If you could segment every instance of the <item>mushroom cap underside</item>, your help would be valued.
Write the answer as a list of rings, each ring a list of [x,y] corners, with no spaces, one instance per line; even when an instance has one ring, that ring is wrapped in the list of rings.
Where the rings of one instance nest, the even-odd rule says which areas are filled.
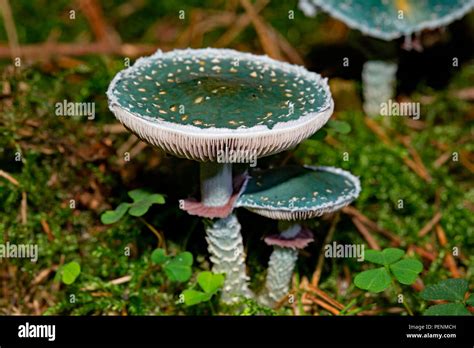
[[[131,67],[118,73],[111,83],[107,92],[110,109],[125,126],[143,140],[176,156],[203,161],[217,161],[219,153],[232,151],[247,156],[261,157],[280,152],[295,146],[315,132],[327,122],[333,111],[333,101],[326,79],[301,67],[273,60],[265,56],[259,56],[227,49],[185,49],[164,53],[160,51],[149,57],[140,59]]]
[[[300,0],[299,7],[310,15],[314,13],[314,8],[319,8],[347,24],[350,28],[359,30],[366,35],[389,41],[405,35],[409,35],[427,29],[434,29],[445,26],[462,17],[474,8],[474,0]]]
[[[347,171],[338,168],[321,166],[315,167],[288,166],[281,168],[274,168],[252,176],[247,185],[246,189],[237,202],[236,206],[245,208],[255,213],[269,218],[281,220],[300,220],[309,219],[327,213],[333,212],[349,204],[358,197],[360,190],[360,182],[358,178]]]

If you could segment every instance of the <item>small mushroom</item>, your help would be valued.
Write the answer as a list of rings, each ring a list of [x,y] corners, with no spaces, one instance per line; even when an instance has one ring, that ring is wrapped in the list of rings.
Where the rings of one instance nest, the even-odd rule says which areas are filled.
[[[238,200],[237,205],[263,216],[278,220],[293,221],[290,225],[286,223],[279,234],[268,236],[264,239],[268,245],[272,245],[274,249],[270,257],[265,288],[259,299],[265,305],[273,306],[284,296],[288,293],[292,273],[297,261],[298,250],[307,246],[313,239],[312,231],[300,225],[301,221],[333,212],[351,203],[360,193],[360,180],[348,172],[341,169],[330,167],[307,167],[289,166],[283,168],[271,169],[256,175],[249,182],[245,191]]]
[[[235,203],[245,186],[246,176],[232,176],[232,162],[248,162],[292,148],[315,132],[327,122],[332,113],[334,106],[326,79],[301,67],[273,60],[265,56],[259,56],[227,49],[184,49],[164,53],[160,51],[149,57],[140,59],[131,67],[118,73],[111,83],[108,90],[109,108],[125,127],[144,141],[175,156],[201,162],[201,200],[189,198],[181,201],[180,207],[191,214],[214,219],[212,226],[206,228],[208,245],[214,272],[227,274],[222,294],[223,301],[232,302],[240,296],[251,297],[245,267],[245,256],[239,224],[233,210]]]
[[[375,0],[371,1],[363,0],[299,0],[299,8],[309,17],[315,17],[316,9],[320,9],[343,22],[351,28],[359,30],[365,35],[387,41],[394,40],[405,36],[403,47],[408,50],[414,49],[421,52],[422,46],[419,40],[420,33],[424,30],[432,30],[444,27],[463,16],[474,8],[474,0]],[[369,61],[364,64],[362,76],[364,95],[364,111],[370,116],[380,115],[380,105],[394,97],[397,66],[396,62]]]

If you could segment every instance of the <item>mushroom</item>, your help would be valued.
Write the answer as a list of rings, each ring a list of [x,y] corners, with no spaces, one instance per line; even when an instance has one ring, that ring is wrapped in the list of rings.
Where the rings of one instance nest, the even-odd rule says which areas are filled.
[[[403,36],[405,40],[402,48],[409,50],[414,49],[420,51],[422,47],[418,39],[421,31],[441,28],[462,17],[474,8],[474,0],[375,0],[371,1],[363,0],[300,0],[298,7],[309,17],[315,17],[317,7],[345,23],[351,28],[359,30],[365,35],[387,41],[397,39]],[[369,61],[364,64],[362,75],[365,102],[364,103],[364,111],[370,116],[380,115],[380,105],[394,97],[397,66],[396,62]]]
[[[360,183],[359,179],[347,171],[338,168],[321,166],[311,167],[288,166],[281,168],[267,170],[250,179],[245,191],[237,201],[237,206],[245,208],[260,215],[273,219],[285,221],[285,225],[280,225],[281,233],[265,237],[264,241],[274,248],[270,257],[264,291],[258,298],[265,305],[273,306],[284,296],[288,293],[291,277],[297,260],[298,250],[306,247],[313,239],[313,234],[309,229],[301,226],[301,221],[333,212],[351,203],[360,194]],[[286,221],[291,221],[290,225]]]
[[[273,60],[265,56],[259,56],[228,49],[208,49],[176,50],[164,53],[160,51],[149,57],[139,59],[133,66],[118,73],[110,84],[107,92],[110,109],[124,126],[144,141],[175,156],[200,162],[201,200],[191,199],[180,200],[180,207],[190,214],[215,219],[206,230],[208,247],[213,265],[213,272],[226,274],[222,295],[223,302],[233,302],[240,296],[251,297],[245,266],[245,256],[239,222],[233,212],[235,202],[244,188],[247,178],[242,176],[232,177],[232,163],[253,161],[257,158],[281,152],[295,146],[304,139],[310,136],[327,122],[333,111],[334,106],[326,79],[301,67]]]

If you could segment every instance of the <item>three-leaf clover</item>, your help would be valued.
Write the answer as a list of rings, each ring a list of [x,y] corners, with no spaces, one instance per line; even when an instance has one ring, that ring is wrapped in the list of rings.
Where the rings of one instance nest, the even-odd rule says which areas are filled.
[[[104,224],[112,224],[118,221],[128,212],[129,215],[137,217],[144,215],[149,209],[153,204],[164,204],[165,200],[164,196],[160,194],[154,194],[142,189],[134,189],[136,190],[129,191],[128,194],[133,201],[132,203],[122,202],[124,203],[119,204],[115,210],[111,210],[104,212],[101,216],[101,222]]]
[[[182,252],[174,257],[166,255],[165,251],[162,249],[157,249],[152,252],[151,258],[152,262],[162,266],[169,280],[177,282],[183,282],[188,281],[192,274],[193,257],[191,253],[187,252]]]
[[[429,285],[421,292],[421,296],[423,299],[432,301],[439,300],[449,301],[448,303],[438,304],[432,306],[426,309],[423,314],[426,315],[471,315],[470,311],[466,308],[466,304],[470,306],[474,306],[474,294],[471,294],[469,298],[465,301],[465,295],[468,290],[468,282],[463,279],[446,279],[435,284]]]
[[[406,254],[403,250],[395,248],[388,248],[381,251],[373,250],[367,250],[364,254],[365,260],[377,264],[384,266],[382,267],[362,272],[357,275],[354,280],[354,284],[358,287],[365,290],[376,293],[383,291],[388,288],[393,279],[395,279],[402,284],[409,285],[414,283],[418,275],[423,269],[421,262],[415,259],[405,259],[399,260]]]
[[[204,302],[209,301],[212,297],[223,286],[225,278],[223,274],[214,274],[208,271],[198,273],[197,279],[197,283],[202,290],[202,291],[191,288],[184,290],[182,294],[184,301],[185,306],[192,306]]]

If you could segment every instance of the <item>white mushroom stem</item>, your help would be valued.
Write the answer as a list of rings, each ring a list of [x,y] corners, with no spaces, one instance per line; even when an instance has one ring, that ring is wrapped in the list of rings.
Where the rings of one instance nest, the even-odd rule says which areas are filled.
[[[246,273],[245,256],[242,237],[240,232],[241,227],[235,215],[232,214],[225,218],[216,220],[212,226],[206,228],[207,235],[208,249],[211,255],[210,259],[213,264],[212,271],[215,273],[224,273],[226,277],[223,288],[221,300],[226,303],[238,302],[240,296],[250,298],[252,295],[248,287],[248,282],[249,278]]]
[[[246,273],[245,255],[242,236],[240,231],[241,227],[235,215],[232,214],[225,218],[215,220],[211,226],[206,228],[208,246],[208,250],[211,255],[210,259],[213,264],[212,269],[214,273],[224,273],[226,277],[222,293],[222,301],[227,303],[236,302],[240,296],[251,297],[252,295],[248,287],[248,282],[249,278]],[[232,175],[232,164],[222,164],[209,162],[201,164],[201,200],[204,205],[209,206],[217,207],[225,205],[229,200],[233,192]]]
[[[232,164],[228,163],[202,162],[200,168],[201,190],[201,200],[204,205],[208,206],[217,207],[225,205],[228,201],[233,193],[232,176]]]
[[[262,293],[259,297],[259,301],[263,304],[272,307],[286,295],[288,294],[292,276],[298,256],[298,251],[297,249],[275,246],[269,260],[267,273],[265,287]],[[294,224],[279,234],[287,238],[291,238],[296,236],[301,229],[300,224]]]
[[[364,103],[363,107],[368,116],[376,116],[380,115],[384,104],[395,97],[397,64],[392,62],[376,61],[368,61],[363,65],[362,76]]]

